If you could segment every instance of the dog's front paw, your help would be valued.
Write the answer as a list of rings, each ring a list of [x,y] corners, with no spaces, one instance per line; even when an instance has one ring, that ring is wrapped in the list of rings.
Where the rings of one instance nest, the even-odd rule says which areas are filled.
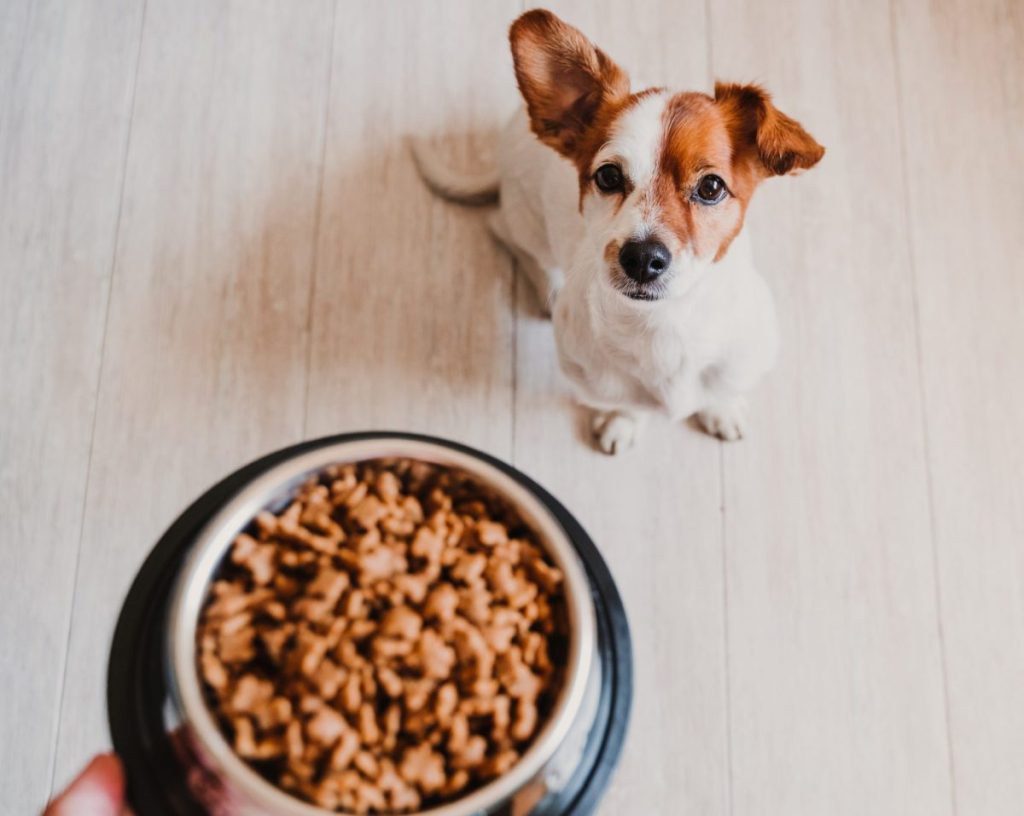
[[[594,438],[600,450],[609,455],[615,455],[623,452],[631,448],[638,437],[641,423],[636,415],[622,411],[595,411],[592,421],[592,430]]]
[[[747,434],[747,404],[745,399],[737,397],[704,410],[698,413],[698,419],[701,425],[707,433],[725,441],[737,441]]]

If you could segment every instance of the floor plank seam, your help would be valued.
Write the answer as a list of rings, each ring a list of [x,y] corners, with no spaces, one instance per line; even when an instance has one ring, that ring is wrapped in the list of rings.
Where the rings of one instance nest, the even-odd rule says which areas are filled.
[[[924,380],[924,355],[922,345],[920,311],[918,293],[919,286],[913,229],[906,129],[904,117],[903,81],[899,48],[897,0],[889,0],[889,29],[894,81],[905,229],[913,310],[914,332],[923,452],[925,464],[925,478],[932,557],[933,583],[937,633],[941,667],[948,769],[952,815],[958,815],[956,776],[952,735],[947,653],[943,621],[943,611],[938,549],[931,448],[928,421],[927,395]]]
[[[148,0],[142,0],[135,65],[133,73],[129,106],[129,115],[121,164],[121,179],[119,187],[117,215],[115,221],[106,299],[100,342],[100,358],[97,371],[92,423],[80,515],[79,536],[71,582],[71,595],[67,617],[65,647],[59,672],[60,680],[57,693],[55,723],[52,741],[50,774],[46,796],[47,802],[54,794],[58,754],[63,722],[62,710],[67,681],[67,676],[78,582],[84,537],[85,521],[91,484],[96,432],[110,314],[116,272],[131,142],[135,116],[136,96],[143,45]]]
[[[314,314],[315,295],[320,255],[320,238],[322,226],[323,200],[325,186],[326,162],[332,102],[332,89],[334,70],[333,58],[336,40],[337,0],[333,0],[327,61],[327,72],[321,137],[320,166],[314,215],[312,254],[307,307],[306,336],[306,379],[303,403],[301,437],[304,441],[309,436],[309,412],[312,375]]]
[[[725,443],[719,441],[719,471],[720,539],[722,582],[722,628],[723,650],[723,684],[725,732],[726,784],[725,798],[726,813],[732,816],[733,810],[733,766],[730,638],[728,613],[729,609],[728,557],[727,540],[726,511]]]

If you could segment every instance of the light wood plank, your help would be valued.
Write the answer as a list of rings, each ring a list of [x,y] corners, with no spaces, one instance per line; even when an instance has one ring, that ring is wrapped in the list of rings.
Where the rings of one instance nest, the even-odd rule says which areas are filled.
[[[756,256],[777,297],[783,338],[782,363],[756,400],[754,435],[725,452],[729,656],[733,759],[733,812],[737,815],[773,813],[886,814],[950,814],[950,779],[914,324],[913,298],[900,177],[897,109],[888,10],[882,4],[729,1],[711,5],[715,73],[728,79],[764,81],[781,108],[804,122],[829,150],[821,166],[798,179],[767,182],[751,209]]]
[[[909,223],[916,280],[943,629],[946,651],[957,811],[960,816],[1024,813],[1024,493],[1024,207],[1024,6],[1013,0],[926,2],[898,0],[895,15],[909,193]]]
[[[0,638],[5,654],[0,660],[0,813],[22,814],[37,811],[49,792],[59,700],[80,531],[102,341],[141,18],[141,3],[130,0],[85,4],[10,2],[0,7],[0,519],[4,520],[0,541]]]
[[[451,166],[471,168],[489,159],[495,131],[512,107],[514,92],[502,46],[506,21],[515,16],[517,3],[483,4],[468,0],[441,3],[391,3],[375,6],[375,14],[362,14],[363,5],[340,5],[332,80],[332,98],[313,316],[313,337],[307,431],[310,437],[350,430],[391,428],[426,432],[465,441],[505,457],[510,453],[512,417],[512,358],[511,263],[485,230],[483,211],[460,208],[434,198],[416,173],[407,139],[429,140]],[[392,43],[382,61],[380,45]]]
[[[103,369],[62,714],[57,779],[61,783],[107,741],[104,692],[107,654],[115,617],[135,571],[164,528],[205,487],[245,460],[300,438],[306,378],[308,307],[332,26],[331,3],[244,2],[218,3],[148,0]]]
[[[608,561],[627,606],[633,635],[636,681],[631,726],[623,760],[600,811],[607,814],[724,814],[728,812],[728,759],[723,606],[720,453],[717,443],[687,427],[656,420],[635,449],[615,459],[593,451],[585,427],[588,419],[573,407],[564,378],[558,370],[550,324],[534,318],[533,296],[524,280],[519,283],[515,462],[559,496],[589,530]],[[554,2],[552,9],[580,28],[633,76],[635,88],[657,85],[704,90],[709,88],[704,4],[699,2]]]

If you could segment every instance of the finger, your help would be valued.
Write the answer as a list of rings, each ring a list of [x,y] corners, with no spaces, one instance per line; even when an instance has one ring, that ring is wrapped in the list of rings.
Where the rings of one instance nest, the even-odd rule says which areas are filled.
[[[90,814],[90,816],[118,816],[122,814],[125,802],[125,788],[124,775],[120,760],[113,754],[105,754],[96,756],[65,791],[50,804],[44,812],[42,816],[76,816],[76,814]]]

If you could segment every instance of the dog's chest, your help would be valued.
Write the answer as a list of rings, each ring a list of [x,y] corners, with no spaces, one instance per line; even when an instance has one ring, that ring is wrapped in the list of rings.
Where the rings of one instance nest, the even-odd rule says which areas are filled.
[[[679,403],[691,399],[690,391],[699,386],[700,371],[708,362],[710,352],[698,326],[688,326],[678,315],[660,320],[649,316],[619,318],[596,313],[579,303],[575,305],[563,301],[556,310],[556,333],[565,372],[586,397],[601,403],[626,403],[648,408],[659,408],[674,413]]]

